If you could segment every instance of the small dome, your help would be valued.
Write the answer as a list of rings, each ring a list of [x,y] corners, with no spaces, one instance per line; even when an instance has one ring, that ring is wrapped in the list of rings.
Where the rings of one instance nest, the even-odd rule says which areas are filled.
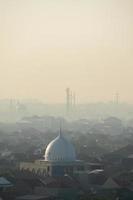
[[[68,141],[60,134],[61,135],[57,136],[54,140],[49,143],[46,149],[45,154],[45,161],[54,161],[52,162],[61,161],[75,161],[76,159],[75,151],[73,145]]]

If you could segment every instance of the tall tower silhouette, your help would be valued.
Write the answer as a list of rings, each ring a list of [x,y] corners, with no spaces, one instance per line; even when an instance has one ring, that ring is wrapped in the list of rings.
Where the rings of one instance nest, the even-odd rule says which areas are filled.
[[[117,104],[119,104],[119,94],[120,93],[116,92],[114,102]]]
[[[70,111],[71,101],[71,93],[70,88],[66,88],[66,108],[68,112]]]
[[[77,94],[73,93],[73,105],[75,108],[76,104],[76,95]]]
[[[75,92],[73,92],[70,88],[66,88],[66,109],[67,113],[70,113],[70,111],[75,111],[72,109],[75,109],[76,105],[76,97]]]

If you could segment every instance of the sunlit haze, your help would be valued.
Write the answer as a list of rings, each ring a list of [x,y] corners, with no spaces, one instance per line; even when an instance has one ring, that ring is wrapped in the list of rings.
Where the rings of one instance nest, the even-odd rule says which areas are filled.
[[[86,102],[107,101],[113,100],[114,94],[119,91],[121,101],[132,102],[133,98],[132,87],[133,89],[133,1],[131,0],[42,0],[0,0],[0,53],[1,57],[0,62],[0,98],[37,98],[49,103],[60,102],[64,102],[65,96],[65,88],[69,87],[76,92],[78,102],[82,103]]]

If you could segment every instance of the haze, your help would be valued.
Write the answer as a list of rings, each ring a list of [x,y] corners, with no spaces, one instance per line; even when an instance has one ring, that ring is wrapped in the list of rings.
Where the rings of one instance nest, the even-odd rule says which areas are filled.
[[[0,52],[1,56],[0,63],[0,98],[38,98],[50,103],[59,102],[64,102],[65,88],[69,86],[76,92],[79,102],[109,101],[113,99],[114,94],[117,90],[120,94],[122,101],[133,102],[133,96],[132,90],[133,84],[132,74],[133,74],[133,15],[133,1],[131,0],[68,0],[17,0],[0,0],[0,45]]]

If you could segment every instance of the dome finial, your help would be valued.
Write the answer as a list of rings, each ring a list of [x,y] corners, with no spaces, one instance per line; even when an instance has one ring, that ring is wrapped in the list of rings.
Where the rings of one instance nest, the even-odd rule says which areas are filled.
[[[65,138],[60,134],[62,134],[61,127],[60,128],[59,135],[53,140],[49,143],[46,149],[45,154],[45,161],[60,162],[65,162],[63,161],[71,162],[76,160],[76,156],[75,151],[72,144]]]
[[[60,122],[60,126],[59,137],[63,136],[62,135],[62,128],[61,119]]]
[[[62,134],[61,123],[60,121],[60,123],[60,128],[59,135],[61,138]]]

